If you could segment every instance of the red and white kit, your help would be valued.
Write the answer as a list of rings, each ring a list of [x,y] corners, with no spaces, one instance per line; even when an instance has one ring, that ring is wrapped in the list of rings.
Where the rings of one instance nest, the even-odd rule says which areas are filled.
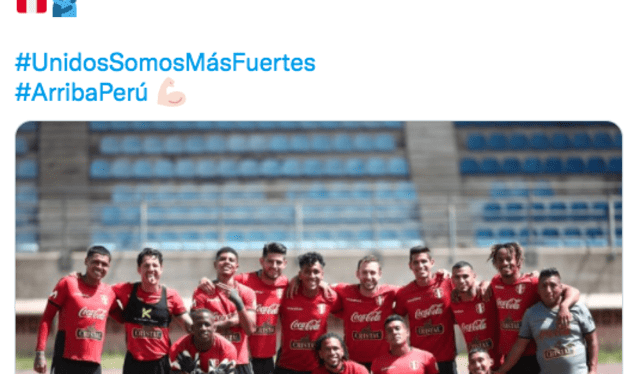
[[[196,352],[199,353],[199,368],[206,373],[209,371],[209,361],[210,359],[214,360],[214,365],[217,365],[226,358],[230,360],[237,360],[237,355],[236,348],[229,342],[218,334],[214,334],[213,346],[208,351],[198,351],[193,342],[193,336],[190,334],[184,336],[171,346],[170,354],[170,358],[172,365],[172,369],[179,370],[179,367],[175,365],[177,357],[183,351],[188,351],[192,358],[195,357]]]
[[[438,374],[439,372],[435,357],[430,353],[413,347],[410,352],[400,357],[391,355],[390,353],[386,353],[374,361],[372,365],[372,374],[410,374],[414,373],[419,374]]]

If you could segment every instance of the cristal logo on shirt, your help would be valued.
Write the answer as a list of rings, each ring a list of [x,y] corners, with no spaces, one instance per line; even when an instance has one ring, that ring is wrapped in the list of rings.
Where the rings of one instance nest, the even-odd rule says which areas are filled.
[[[276,326],[267,322],[265,322],[265,323],[259,326],[257,326],[256,331],[252,334],[255,335],[271,335],[275,334],[276,328]]]
[[[420,326],[416,329],[417,335],[422,336],[435,335],[439,335],[444,333],[444,325],[442,324],[438,324],[434,325],[430,319],[425,322],[423,326]]]
[[[293,350],[313,350],[315,347],[315,342],[311,340],[309,336],[308,335],[299,340],[292,340],[290,343],[290,348]]]
[[[352,334],[353,339],[356,340],[382,340],[382,331],[372,331],[371,327],[372,326],[368,325],[360,331],[354,331]]]
[[[89,339],[94,340],[101,341],[103,336],[103,332],[96,329],[94,325],[90,325],[85,329],[79,329],[81,328],[76,329],[76,338],[81,339]]]
[[[559,341],[555,347],[543,351],[543,356],[545,360],[550,360],[562,357],[574,356],[576,352],[574,346],[563,346]]]
[[[132,334],[133,338],[140,339],[162,339],[163,335],[162,330],[158,329],[153,329],[155,328],[144,326],[146,327],[140,328],[135,328],[132,330]]]

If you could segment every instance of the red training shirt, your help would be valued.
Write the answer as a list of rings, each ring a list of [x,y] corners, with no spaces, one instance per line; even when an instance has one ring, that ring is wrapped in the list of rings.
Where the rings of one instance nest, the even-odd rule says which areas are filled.
[[[372,366],[372,374],[409,374],[413,373],[420,374],[438,374],[439,371],[435,357],[431,353],[412,347],[410,352],[399,357],[393,355],[388,352],[374,360]]]
[[[208,351],[198,351],[193,341],[193,335],[189,334],[182,337],[171,346],[170,353],[171,366],[173,370],[179,370],[179,366],[177,362],[177,356],[184,351],[188,351],[192,358],[195,358],[195,354],[199,353],[199,368],[206,373],[209,371],[209,361],[210,359],[214,360],[214,365],[218,365],[223,359],[236,360],[237,358],[237,352],[235,346],[218,334],[214,332],[213,345]]]
[[[366,367],[353,361],[349,360],[344,362],[343,372],[342,370],[339,374],[370,374]],[[318,366],[313,370],[311,374],[334,374],[328,370],[323,366]]]

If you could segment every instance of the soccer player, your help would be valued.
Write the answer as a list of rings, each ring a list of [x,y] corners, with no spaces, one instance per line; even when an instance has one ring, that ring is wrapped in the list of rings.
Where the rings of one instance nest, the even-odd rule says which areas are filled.
[[[339,301],[334,291],[330,297],[326,297],[319,287],[320,283],[323,279],[325,262],[321,254],[314,252],[310,252],[299,256],[298,261],[300,269],[298,275],[301,286],[292,298],[283,298],[280,310],[280,314],[282,329],[281,346],[276,363],[274,374],[299,374],[303,373],[310,374],[318,365],[315,355],[315,342],[319,337],[327,332],[327,319],[330,313],[340,309]]]
[[[211,369],[210,362],[215,368],[226,359],[234,362],[237,358],[237,352],[235,347],[227,340],[215,332],[215,326],[212,313],[207,309],[198,309],[191,312],[191,317],[193,321],[193,332],[181,338],[171,346],[170,355],[172,369],[180,371],[188,374],[194,371],[198,365],[198,360],[201,371],[207,373]]]
[[[216,252],[214,263],[217,279],[212,282],[215,286],[214,296],[210,296],[206,292],[199,288],[194,291],[192,305],[192,309],[205,308],[211,310],[217,331],[235,346],[238,354],[236,371],[240,374],[251,374],[252,372],[249,360],[248,341],[248,336],[256,330],[256,295],[254,291],[233,279],[238,267],[238,254],[232,247],[223,247]]]
[[[542,373],[587,374],[596,374],[598,362],[598,342],[593,319],[589,311],[583,303],[578,302],[569,309],[573,317],[568,326],[559,326],[557,322],[557,315],[559,311],[563,289],[559,272],[554,268],[541,270],[537,289],[541,300],[525,312],[517,340],[507,357],[504,364],[497,372],[504,373],[515,365],[519,358],[525,351],[529,342],[535,340],[537,347],[537,360],[540,365]]]
[[[522,275],[520,271],[524,260],[523,248],[517,243],[508,243],[492,245],[490,259],[499,274],[494,277],[491,282],[492,293],[495,299],[498,312],[499,328],[499,337],[498,354],[507,355],[512,347],[517,341],[522,319],[527,309],[539,301],[540,297],[537,291],[538,283],[538,277]],[[510,369],[509,374],[537,374],[541,371],[536,358],[536,348],[534,342],[530,342],[517,363]],[[559,324],[562,328],[566,327],[571,316],[569,308],[579,300],[579,293],[576,289],[563,285],[562,301],[560,302],[558,314]]]
[[[493,374],[491,368],[494,364],[493,360],[487,351],[481,348],[473,348],[469,350],[468,358],[469,362],[469,368],[470,374]]]
[[[385,337],[390,347],[389,352],[385,353],[374,360],[372,366],[372,374],[435,374],[439,373],[438,367],[435,357],[429,352],[418,349],[410,346],[408,341],[410,333],[408,328],[403,318],[398,315],[391,315],[385,321]]]
[[[353,361],[349,360],[349,355],[344,341],[341,337],[334,333],[328,333],[321,336],[315,343],[315,349],[318,359],[319,366],[312,371],[312,374],[369,374],[369,370],[365,367]]]
[[[492,297],[487,303],[480,296],[479,288],[476,283],[476,275],[471,264],[465,261],[455,263],[452,269],[452,280],[458,295],[457,298],[452,297],[452,307],[455,319],[460,328],[463,333],[468,351],[477,348],[481,348],[487,351],[495,365],[493,369],[497,368],[500,363],[500,357],[497,352],[498,336],[499,337],[497,312],[495,302]]]
[[[447,374],[456,374],[457,370],[455,361],[456,353],[454,330],[454,318],[451,306],[451,293],[454,288],[450,278],[446,278],[442,275],[431,273],[435,262],[431,255],[430,249],[425,246],[417,246],[410,249],[410,259],[409,266],[414,275],[415,280],[403,287],[397,292],[395,312],[401,316],[408,315],[409,324],[411,331],[411,346],[415,347],[433,354],[437,360],[440,373]]]
[[[84,274],[73,274],[66,276],[59,280],[49,298],[39,326],[34,364],[34,370],[39,373],[46,373],[45,347],[53,319],[58,312],[58,331],[56,335],[52,362],[51,373],[101,374],[101,357],[105,335],[105,331],[108,313],[117,313],[119,307],[115,301],[115,295],[110,285],[102,282],[103,278],[107,275],[111,259],[110,253],[104,246],[93,246],[88,249],[85,260],[86,270]]]
[[[136,374],[143,373],[170,374],[169,349],[170,351],[169,324],[173,315],[188,333],[192,323],[180,295],[173,289],[168,288],[160,284],[160,280],[163,270],[163,260],[162,253],[156,249],[144,248],[137,257],[138,272],[141,278],[141,282],[131,283],[122,283],[114,285],[113,289],[118,299],[123,304],[127,349],[123,369],[123,374]]]

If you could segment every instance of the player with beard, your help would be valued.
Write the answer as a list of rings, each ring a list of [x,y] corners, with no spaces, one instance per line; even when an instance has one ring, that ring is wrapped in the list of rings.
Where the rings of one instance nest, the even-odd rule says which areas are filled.
[[[108,314],[117,315],[119,308],[110,285],[102,282],[108,271],[111,259],[110,253],[104,246],[93,246],[88,249],[85,261],[86,270],[84,274],[71,274],[59,280],[49,298],[39,326],[34,364],[34,370],[39,373],[46,373],[45,347],[53,319],[58,314],[58,331],[56,335],[52,362],[51,373],[101,374],[101,357]]]
[[[237,349],[238,357],[236,370],[240,374],[249,374],[253,372],[249,361],[248,336],[256,331],[256,293],[250,288],[238,282],[234,278],[239,265],[237,252],[232,247],[223,247],[216,252],[214,263],[217,278],[211,282],[215,285],[213,297],[209,295],[199,287],[193,293],[192,309],[206,308],[212,312],[215,326],[219,333],[232,343]]]
[[[385,338],[389,344],[390,350],[374,360],[372,366],[372,374],[437,374],[439,371],[435,357],[429,352],[418,349],[409,345],[409,330],[403,318],[398,315],[391,315],[385,321]]]
[[[452,266],[452,279],[455,289],[453,292],[457,292],[457,297],[452,297],[452,307],[455,319],[463,333],[468,350],[479,348],[486,350],[494,363],[494,370],[500,365],[500,357],[497,352],[498,336],[498,319],[495,301],[492,297],[487,303],[483,300],[480,294],[480,288],[476,281],[476,275],[471,264],[465,261],[460,261]]]
[[[437,360],[439,371],[444,374],[456,374],[457,370],[455,361],[456,353],[453,311],[451,307],[451,294],[454,287],[451,279],[432,272],[435,262],[431,255],[430,249],[424,246],[417,246],[410,249],[410,259],[409,266],[414,275],[415,280],[403,287],[397,293],[394,312],[402,316],[408,315],[409,324],[411,331],[411,346],[415,347],[433,354]]]
[[[521,270],[524,259],[523,248],[517,243],[507,243],[493,245],[488,260],[492,261],[499,274],[493,277],[490,285],[492,293],[495,299],[498,312],[499,328],[499,343],[498,354],[506,356],[518,339],[518,335],[523,317],[527,309],[541,300],[537,290],[539,279],[535,276],[522,275]],[[536,359],[536,342],[530,341],[519,360],[508,373],[513,374],[536,374],[540,373],[540,367]],[[579,293],[576,289],[563,284],[562,300],[559,304],[559,310],[557,316],[559,327],[564,328],[568,325],[571,315],[569,308],[579,300]]]
[[[173,315],[188,333],[191,328],[192,322],[180,296],[176,291],[160,284],[160,280],[163,270],[163,257],[160,251],[150,248],[146,248],[139,253],[137,258],[138,272],[141,278],[141,282],[131,283],[121,283],[113,286],[113,290],[124,308],[123,314],[125,323],[127,351],[124,363],[123,374],[170,374],[169,352],[170,348],[169,325]]]
[[[315,342],[319,337],[327,332],[327,320],[330,313],[340,309],[339,300],[334,291],[329,298],[321,291],[320,284],[323,279],[325,263],[321,254],[314,252],[310,252],[297,257],[300,268],[298,275],[301,285],[293,298],[283,298],[280,310],[280,314],[282,329],[281,346],[276,363],[274,374],[294,374],[309,373],[318,366],[315,356]]]
[[[468,354],[469,366],[469,370],[470,374],[493,374],[491,367],[495,364],[487,351],[481,348],[472,348]]]
[[[271,374],[275,367],[273,358],[276,353],[276,330],[279,309],[284,292],[288,284],[288,278],[282,274],[287,264],[286,256],[287,248],[281,243],[272,242],[264,245],[262,256],[260,260],[261,270],[234,275],[234,280],[252,289],[256,294],[256,331],[249,336],[249,350],[251,354],[251,364],[255,374]],[[212,296],[215,292],[215,285],[204,277],[199,288]]]
[[[321,336],[315,343],[315,349],[318,360],[319,366],[313,370],[312,374],[369,374],[369,370],[365,367],[353,361],[349,360],[349,355],[345,343],[341,337],[334,333],[328,333]]]
[[[171,346],[170,355],[172,369],[188,374],[191,373],[199,366],[200,370],[206,373],[215,368],[218,368],[225,359],[231,361],[229,367],[229,371],[235,367],[235,361],[237,358],[237,352],[235,347],[227,340],[215,332],[216,328],[213,319],[212,313],[207,309],[198,309],[191,312],[191,317],[193,321],[193,332],[181,338]]]

